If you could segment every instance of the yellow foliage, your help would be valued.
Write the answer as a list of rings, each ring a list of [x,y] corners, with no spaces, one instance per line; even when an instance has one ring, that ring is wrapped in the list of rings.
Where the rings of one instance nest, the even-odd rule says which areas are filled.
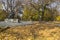
[[[44,14],[44,20],[47,21],[48,21],[52,19],[52,15],[50,11],[48,10],[50,9],[45,9]]]
[[[7,13],[5,11],[1,10],[0,11],[0,21],[2,21],[7,17]]]
[[[58,21],[60,21],[60,16],[57,16],[56,19]]]
[[[38,12],[33,8],[25,7],[24,10],[23,16],[23,20],[36,20],[34,21],[38,20]]]
[[[60,27],[56,27],[58,26],[54,25],[54,22],[48,22],[48,24],[44,23],[45,24],[41,23],[35,22],[34,23],[33,25],[29,25],[21,26],[10,27],[10,29],[8,29],[0,33],[0,40],[59,40],[60,38]],[[40,24],[38,25],[35,24]],[[55,24],[56,24],[56,23],[55,22]],[[49,24],[51,25],[48,25]],[[0,31],[1,31],[1,30],[0,29]]]

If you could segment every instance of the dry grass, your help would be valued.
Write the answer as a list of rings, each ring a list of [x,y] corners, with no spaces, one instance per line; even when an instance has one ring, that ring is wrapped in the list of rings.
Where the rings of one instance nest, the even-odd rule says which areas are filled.
[[[60,27],[59,27],[55,25],[54,24],[54,23],[49,24],[43,23],[45,24],[41,23],[36,23],[33,25],[27,25],[23,26],[11,27],[11,28],[0,33],[0,40],[60,40]]]

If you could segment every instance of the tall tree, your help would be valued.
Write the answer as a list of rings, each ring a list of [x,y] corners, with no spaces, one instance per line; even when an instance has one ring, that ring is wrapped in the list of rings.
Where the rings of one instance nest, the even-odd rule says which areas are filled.
[[[12,18],[17,17],[18,10],[22,5],[20,1],[21,0],[4,0],[6,1],[3,0],[2,1],[5,11],[10,13],[8,17]]]
[[[44,15],[44,10],[48,4],[49,3],[46,4],[44,0],[38,0],[37,3],[30,1],[30,3],[31,7],[35,8],[36,11],[37,9],[39,16],[39,21],[41,17],[41,21],[43,21]],[[40,13],[40,12],[42,12],[41,16]]]

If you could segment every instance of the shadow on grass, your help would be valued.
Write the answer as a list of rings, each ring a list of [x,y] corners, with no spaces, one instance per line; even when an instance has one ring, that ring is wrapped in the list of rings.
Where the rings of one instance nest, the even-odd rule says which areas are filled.
[[[1,29],[0,32],[0,33],[5,31],[9,29],[10,29],[10,27],[6,27],[6,28],[0,28]]]

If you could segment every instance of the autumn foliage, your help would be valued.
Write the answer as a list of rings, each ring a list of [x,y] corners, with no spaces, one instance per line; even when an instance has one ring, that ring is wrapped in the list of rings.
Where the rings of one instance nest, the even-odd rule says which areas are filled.
[[[49,24],[45,23],[39,23],[35,22],[33,25],[29,25],[21,26],[12,27],[8,29],[3,31],[3,32],[0,33],[0,40],[55,40],[56,38],[56,40],[60,39],[60,27],[58,25],[54,25],[57,23],[52,22],[47,23]],[[60,22],[56,22],[58,23]],[[1,32],[1,28],[0,30]]]

